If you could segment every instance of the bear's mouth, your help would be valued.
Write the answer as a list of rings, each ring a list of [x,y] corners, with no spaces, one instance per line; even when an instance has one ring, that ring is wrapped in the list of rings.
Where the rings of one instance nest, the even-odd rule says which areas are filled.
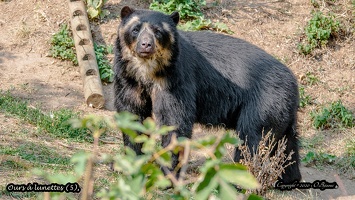
[[[154,50],[147,51],[146,49],[145,51],[141,50],[143,51],[138,51],[137,53],[139,57],[144,58],[151,58],[153,56],[154,52]]]

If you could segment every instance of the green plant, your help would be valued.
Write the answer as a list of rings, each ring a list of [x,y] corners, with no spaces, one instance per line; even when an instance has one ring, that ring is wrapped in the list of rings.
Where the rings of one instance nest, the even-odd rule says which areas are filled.
[[[338,33],[340,28],[340,24],[339,21],[335,20],[335,16],[330,14],[329,13],[326,17],[322,12],[318,11],[314,12],[312,17],[305,28],[306,39],[305,43],[302,43],[298,44],[298,48],[300,52],[306,55],[310,53],[313,49],[326,45],[331,37],[335,37]]]
[[[56,164],[58,167],[59,165],[66,166],[69,164],[69,157],[65,155],[62,155],[58,154],[55,148],[50,148],[41,144],[31,143],[33,142],[26,142],[28,143],[19,144],[19,146],[10,147],[4,148],[0,148],[0,154],[3,154],[15,156],[19,156],[21,159],[29,161],[38,165],[38,166],[42,166],[41,165],[37,163]]]
[[[318,154],[318,158],[317,158],[320,162],[330,164],[334,163],[337,157],[334,155],[321,152],[321,153]]]
[[[316,84],[320,81],[319,80],[312,72],[307,72],[306,75],[306,80],[307,84],[311,86]]]
[[[348,173],[354,177],[351,178],[354,178],[355,172],[355,138],[353,138],[347,142],[346,145],[346,149],[345,153],[342,158],[341,157],[338,163],[337,161],[337,165],[343,173]]]
[[[312,151],[309,151],[306,155],[302,160],[302,163],[303,161],[306,165],[310,166],[309,165],[314,162],[316,157],[316,153]]]
[[[78,65],[78,61],[76,56],[75,49],[74,41],[70,34],[70,30],[65,23],[60,29],[58,33],[54,34],[51,41],[52,46],[50,48],[50,55],[55,58],[59,58],[59,59],[72,61],[74,65]],[[94,49],[97,61],[99,71],[101,80],[107,82],[112,82],[113,80],[114,73],[111,67],[110,61],[107,58],[107,54],[112,54],[113,48],[109,46],[100,45],[94,44]]]
[[[232,137],[231,133],[194,140],[172,137],[169,145],[165,148],[157,144],[160,136],[164,135],[173,130],[173,127],[165,126],[158,127],[151,118],[148,118],[141,123],[137,121],[137,116],[124,112],[115,115],[114,119],[94,116],[88,116],[81,119],[72,121],[74,127],[81,128],[88,128],[93,134],[94,140],[93,153],[87,153],[82,152],[73,156],[75,175],[57,175],[53,177],[37,169],[36,174],[40,175],[50,181],[60,183],[67,182],[68,180],[77,181],[83,177],[82,197],[93,198],[89,196],[93,191],[88,186],[91,182],[95,184],[94,178],[96,169],[95,167],[97,162],[104,162],[113,163],[113,167],[118,173],[118,177],[116,181],[111,183],[107,188],[101,188],[96,195],[97,198],[104,199],[141,199],[158,195],[162,199],[207,199],[214,196],[220,199],[234,199],[239,194],[233,185],[234,183],[243,189],[256,189],[259,185],[253,176],[248,172],[246,167],[240,164],[228,163],[221,162],[223,157],[227,151],[225,144],[238,145],[239,141],[236,137]],[[143,144],[142,146],[143,155],[137,155],[129,148],[125,148],[125,154],[118,154],[114,155],[102,154],[98,159],[98,139],[107,127],[111,127],[128,135],[132,141]],[[192,149],[202,149],[207,153],[208,157],[205,163],[200,169],[200,174],[197,181],[191,182],[184,181],[189,154]],[[182,152],[179,159],[180,178],[176,177],[176,170],[172,172],[168,172],[165,176],[161,168],[171,166],[171,157],[172,153]],[[168,187],[172,188],[163,194],[156,192]],[[253,195],[249,195],[249,199],[260,199],[260,197]],[[106,126],[100,126],[103,122]],[[66,176],[68,179],[61,179]]]
[[[171,1],[165,0],[154,0],[150,5],[150,9],[163,12],[167,14],[170,14],[175,11],[178,11],[183,22],[177,27],[180,29],[186,31],[192,31],[203,30],[208,29],[220,32],[224,32],[230,34],[234,33],[228,28],[226,24],[219,22],[213,23],[210,19],[206,19],[201,11],[200,7],[206,5],[206,0],[175,0]]]
[[[171,0],[173,1],[165,0],[153,0],[149,8],[156,11],[160,11],[165,13],[170,14],[175,11],[178,11],[180,15],[181,19],[186,20],[198,18],[203,16],[203,14],[201,10],[200,9],[201,6],[205,6],[207,1],[203,0]]]
[[[112,47],[101,45],[94,44],[94,48],[98,65],[98,67],[100,75],[101,80],[107,82],[113,82],[114,73],[111,67],[111,65],[108,59],[107,58],[107,54],[112,53],[113,50]]]
[[[352,113],[345,107],[344,106],[340,100],[339,101],[333,102],[328,108],[324,108],[321,112],[311,112],[311,116],[313,120],[313,124],[316,129],[340,128],[342,127],[349,128],[354,127],[355,123],[355,121]]]
[[[328,154],[323,152],[319,153],[317,153],[313,151],[309,151],[306,155],[302,160],[307,166],[309,166],[313,164],[319,163],[320,164],[331,164],[335,162],[337,158],[335,155]]]
[[[213,30],[219,32],[224,32],[229,34],[233,34],[233,31],[230,30],[227,25],[221,22],[214,23],[209,19],[205,19],[202,15],[201,17],[185,22],[187,23],[181,24],[178,27],[178,28],[185,31],[191,31],[204,30],[208,29],[209,30]]]
[[[312,103],[312,99],[310,95],[306,95],[305,90],[306,89],[302,86],[300,86],[299,89],[299,97],[300,95],[299,105],[302,109],[303,108],[307,105],[310,105]]]
[[[350,156],[355,156],[355,138],[352,138],[351,140],[346,143],[346,154],[348,154]]]
[[[16,116],[21,119],[31,124],[36,125],[39,131],[45,131],[50,134],[56,137],[60,138],[64,138],[73,139],[79,141],[92,141],[92,139],[88,133],[86,129],[76,129],[72,128],[68,121],[69,119],[74,118],[78,118],[79,114],[67,109],[62,109],[46,113],[37,108],[29,107],[26,102],[18,98],[14,97],[8,92],[4,92],[0,91],[0,112],[4,112]]]
[[[71,36],[69,28],[67,24],[63,24],[58,32],[53,35],[51,39],[50,56],[55,58],[59,58],[59,59],[72,61],[74,65],[78,65],[78,62],[75,51],[75,46],[73,38]]]
[[[108,15],[111,13],[108,10],[104,9],[102,9],[103,5],[108,1],[106,0],[86,0],[87,12],[90,19],[102,19]]]

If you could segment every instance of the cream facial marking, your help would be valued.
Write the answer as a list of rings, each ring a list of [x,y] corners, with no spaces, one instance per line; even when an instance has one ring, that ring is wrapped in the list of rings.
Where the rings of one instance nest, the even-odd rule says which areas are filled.
[[[174,35],[173,35],[171,30],[169,24],[168,24],[165,22],[161,23],[163,24],[163,29],[167,32],[169,33],[169,38],[172,45],[175,41]]]
[[[133,24],[141,23],[140,22],[140,18],[136,16],[134,16],[124,25],[125,26],[121,28],[119,32],[120,36],[124,36],[123,35],[127,30],[128,29],[133,26]]]

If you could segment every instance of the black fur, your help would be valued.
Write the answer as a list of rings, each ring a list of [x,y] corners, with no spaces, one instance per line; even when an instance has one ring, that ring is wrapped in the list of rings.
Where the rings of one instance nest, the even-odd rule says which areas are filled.
[[[166,84],[159,87],[154,78],[147,78],[143,81],[127,72],[131,60],[125,60],[122,49],[124,45],[131,45],[130,41],[140,39],[130,36],[131,32],[126,32],[124,38],[117,37],[116,46],[115,67],[116,71],[115,82],[115,104],[117,111],[129,111],[139,116],[141,120],[154,115],[158,125],[174,125],[177,129],[162,139],[162,145],[167,146],[173,133],[180,137],[191,138],[193,123],[218,125],[225,124],[227,129],[234,129],[239,133],[242,140],[247,139],[247,145],[251,148],[258,145],[261,138],[262,130],[266,132],[272,129],[273,133],[277,140],[284,136],[288,139],[286,153],[294,152],[292,160],[297,162],[287,168],[282,178],[285,182],[300,180],[298,142],[296,129],[297,111],[299,98],[297,82],[291,71],[281,63],[261,49],[243,40],[225,35],[208,32],[187,32],[179,31],[175,28],[179,18],[177,14],[167,15],[156,12],[144,10],[134,10],[125,6],[121,12],[122,20],[119,30],[123,29],[133,16],[137,16],[141,22],[146,22],[155,27],[162,27],[162,22],[168,23],[170,33],[174,38],[173,43],[168,43],[166,34],[163,41],[158,38],[157,41],[172,54],[168,66],[163,66],[154,73],[154,77],[163,79]],[[141,145],[131,143],[124,135],[124,143],[140,154]],[[240,152],[236,149],[235,162],[240,160]],[[178,164],[176,155],[173,163]],[[168,33],[163,31],[163,35]]]

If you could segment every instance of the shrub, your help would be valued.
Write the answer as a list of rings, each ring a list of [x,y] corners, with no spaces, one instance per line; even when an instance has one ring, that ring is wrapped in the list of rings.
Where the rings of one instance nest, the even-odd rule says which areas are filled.
[[[79,181],[83,176],[83,186],[81,194],[83,198],[92,198],[93,188],[89,185],[95,184],[94,178],[96,169],[98,163],[106,162],[113,163],[113,167],[119,174],[116,182],[112,182],[107,188],[101,188],[96,197],[102,199],[143,199],[148,196],[159,195],[163,195],[162,199],[207,199],[214,196],[220,199],[234,199],[239,194],[233,185],[235,184],[244,189],[257,189],[259,185],[253,176],[248,172],[246,167],[240,164],[228,163],[222,162],[222,158],[227,151],[225,144],[238,145],[239,141],[236,137],[232,137],[230,133],[222,134],[217,137],[213,136],[196,140],[182,139],[173,136],[169,145],[164,148],[157,143],[160,136],[166,134],[175,128],[167,126],[158,127],[152,119],[148,118],[142,123],[137,122],[137,116],[124,112],[115,115],[114,119],[94,116],[88,116],[81,119],[72,121],[74,127],[81,128],[88,128],[92,133],[94,138],[93,153],[79,153],[72,157],[72,162],[74,165],[75,175],[70,174],[52,176],[40,170],[36,170],[36,174],[40,175],[48,180],[61,184],[65,184],[69,179],[73,182]],[[125,154],[110,155],[102,154],[98,158],[98,143],[100,135],[108,128],[112,128],[120,131],[128,135],[132,141],[136,142],[143,143],[143,155],[137,155],[129,148],[125,148]],[[201,169],[198,179],[192,183],[184,180],[189,154],[191,149],[202,149],[207,153],[208,157]],[[165,175],[160,167],[171,167],[171,152],[182,152],[179,159],[180,177],[176,179],[176,170]],[[165,194],[157,194],[157,192],[168,187],[172,188]],[[260,199],[257,195],[249,195],[250,199]],[[67,195],[65,194],[56,194],[52,193],[51,195]],[[143,134],[137,134],[138,131]]]

